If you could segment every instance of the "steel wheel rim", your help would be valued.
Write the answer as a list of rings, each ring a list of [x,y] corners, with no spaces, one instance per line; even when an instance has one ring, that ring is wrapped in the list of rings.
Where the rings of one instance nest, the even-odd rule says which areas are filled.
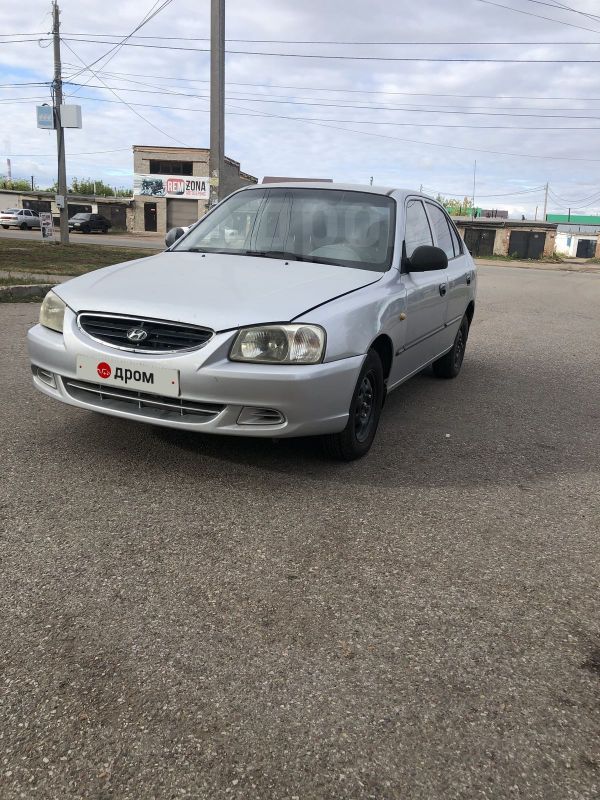
[[[358,391],[354,408],[354,420],[355,436],[358,442],[362,442],[366,441],[371,431],[374,418],[376,403],[376,385],[374,373],[369,370],[363,377]]]

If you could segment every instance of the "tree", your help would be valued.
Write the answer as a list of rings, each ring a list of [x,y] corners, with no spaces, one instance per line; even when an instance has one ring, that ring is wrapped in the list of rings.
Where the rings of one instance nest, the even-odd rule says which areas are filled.
[[[1,188],[9,190],[22,191],[20,192],[31,190],[31,185],[29,181],[24,179],[12,180],[5,179],[1,183]]]
[[[471,216],[472,200],[465,196],[462,201],[455,198],[446,198],[439,194],[438,193],[436,199],[440,204],[444,206],[450,215],[459,216]]]
[[[124,197],[131,196],[131,191],[127,189],[112,187],[106,184],[101,180],[94,180],[90,178],[81,179],[77,178],[73,178],[69,190],[70,193],[77,194],[101,196],[111,196]]]

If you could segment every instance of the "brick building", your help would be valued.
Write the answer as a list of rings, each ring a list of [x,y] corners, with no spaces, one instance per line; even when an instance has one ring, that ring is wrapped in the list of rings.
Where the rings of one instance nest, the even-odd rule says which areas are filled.
[[[210,150],[206,148],[160,147],[134,145],[134,195],[131,224],[127,227],[134,232],[152,231],[164,234],[173,227],[190,225],[204,215],[207,209],[209,194],[209,162]],[[221,177],[221,199],[238,189],[258,182],[255,177],[241,171],[239,162],[225,157],[224,173]]]

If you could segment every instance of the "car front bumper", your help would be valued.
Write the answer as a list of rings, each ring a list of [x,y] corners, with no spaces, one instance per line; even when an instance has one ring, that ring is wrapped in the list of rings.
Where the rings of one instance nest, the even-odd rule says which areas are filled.
[[[129,352],[103,345],[90,338],[78,328],[73,312],[66,310],[63,336],[38,324],[28,331],[28,346],[36,388],[51,397],[74,406],[115,416],[170,427],[209,433],[262,437],[289,437],[333,433],[343,430],[347,422],[351,399],[365,355],[314,365],[269,365],[232,362],[227,357],[236,331],[218,334],[200,349],[178,354],[147,355]],[[121,361],[131,359],[133,367],[145,361],[150,369],[175,369],[179,371],[180,397],[174,400],[144,393],[113,391],[115,387],[86,384],[82,392],[77,373],[77,356],[86,356],[102,361],[117,358]],[[174,408],[180,401],[183,408],[197,404],[207,412],[187,414]],[[275,410],[281,417],[266,414]]]

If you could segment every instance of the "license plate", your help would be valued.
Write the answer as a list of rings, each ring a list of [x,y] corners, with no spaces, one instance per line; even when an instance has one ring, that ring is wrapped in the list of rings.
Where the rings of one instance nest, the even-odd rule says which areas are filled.
[[[105,358],[92,358],[85,356],[77,356],[77,375],[80,380],[88,381],[98,384],[117,387],[130,390],[175,397],[179,397],[179,371],[174,369],[157,368],[148,362],[118,359],[113,357]]]

